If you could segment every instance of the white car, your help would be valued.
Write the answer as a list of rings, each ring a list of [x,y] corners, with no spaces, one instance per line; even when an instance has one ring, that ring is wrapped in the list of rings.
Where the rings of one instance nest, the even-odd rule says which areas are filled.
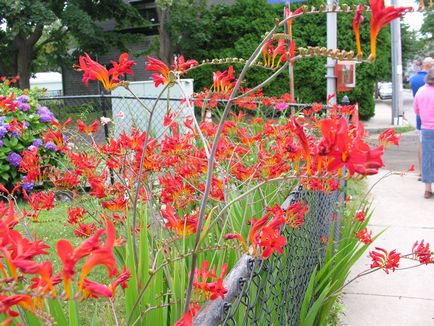
[[[393,90],[391,82],[385,82],[387,83],[383,83],[379,84],[379,88],[378,93],[381,100],[387,99],[391,99],[392,97]]]

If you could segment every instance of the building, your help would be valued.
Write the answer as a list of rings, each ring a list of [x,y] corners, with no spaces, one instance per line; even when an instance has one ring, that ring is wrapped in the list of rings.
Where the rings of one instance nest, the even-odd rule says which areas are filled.
[[[151,73],[145,70],[146,54],[154,46],[159,33],[158,29],[159,25],[157,7],[155,0],[126,0],[139,11],[139,13],[150,23],[145,26],[133,26],[121,30],[126,33],[131,33],[137,36],[137,41],[129,45],[129,53],[130,59],[135,61],[137,65],[133,66],[134,76],[127,76],[127,79],[132,81],[149,80]],[[99,83],[90,81],[88,88],[81,82],[82,73],[76,71],[71,67],[62,67],[63,83],[63,91],[64,95],[82,95],[99,94],[103,91]],[[119,50],[114,48],[106,54],[96,58],[99,63],[109,66],[111,61],[116,61],[120,54]],[[113,30],[116,24],[112,21],[100,22],[100,26],[105,30]],[[230,4],[236,0],[208,0],[208,5],[223,4]]]

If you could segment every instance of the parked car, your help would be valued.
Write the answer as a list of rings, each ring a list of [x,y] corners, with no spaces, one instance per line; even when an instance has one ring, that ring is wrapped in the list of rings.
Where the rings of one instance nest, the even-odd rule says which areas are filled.
[[[392,87],[392,83],[390,82],[380,83],[379,86],[378,93],[381,100],[387,99],[391,99],[393,90]]]

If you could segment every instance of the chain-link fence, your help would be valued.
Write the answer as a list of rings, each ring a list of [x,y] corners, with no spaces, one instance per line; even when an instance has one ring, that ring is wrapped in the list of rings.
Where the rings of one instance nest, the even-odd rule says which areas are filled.
[[[329,195],[319,192],[305,191],[300,186],[296,191],[292,192],[281,208],[285,208],[298,201],[303,200],[308,203],[309,210],[302,227],[296,230],[285,228],[283,232],[287,239],[287,244],[282,254],[275,254],[267,260],[257,260],[245,254],[227,276],[224,283],[228,291],[224,300],[220,299],[208,302],[196,316],[193,325],[207,326],[222,325],[300,325],[300,310],[309,281],[315,268],[323,263],[326,245],[332,228],[335,228],[335,238],[338,234],[338,221],[336,217],[338,205],[343,199],[343,193],[337,191]]]
[[[48,107],[54,114],[60,123],[66,122],[71,117],[74,122],[73,129],[75,126],[75,121],[79,119],[88,125],[97,120],[101,121],[101,117],[109,118],[111,122],[106,124],[93,135],[94,140],[99,143],[103,143],[111,137],[117,137],[124,131],[128,133],[134,128],[144,131],[148,129],[149,112],[155,107],[150,130],[151,136],[160,138],[166,129],[163,125],[165,116],[167,112],[175,113],[175,115],[180,117],[189,114],[181,101],[176,99],[157,101],[156,98],[146,97],[135,98],[130,96],[94,95],[87,95],[85,96],[74,96],[46,97],[38,99],[40,104]]]

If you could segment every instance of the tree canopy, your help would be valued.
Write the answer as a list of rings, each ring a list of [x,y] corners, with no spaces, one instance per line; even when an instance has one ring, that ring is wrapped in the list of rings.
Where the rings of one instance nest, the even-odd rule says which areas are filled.
[[[188,4],[184,3],[173,8],[170,23],[170,30],[174,52],[199,60],[227,57],[247,58],[261,40],[262,35],[273,27],[275,17],[282,18],[283,14],[283,5],[269,5],[266,0],[237,0],[233,5],[197,6],[193,0]],[[381,32],[378,39],[378,50],[376,62],[372,64],[365,63],[357,65],[357,87],[352,91],[347,93],[352,103],[358,102],[360,106],[360,113],[363,118],[368,118],[374,115],[374,104],[373,94],[376,81],[390,78],[391,69],[390,58],[390,29],[385,28]],[[295,96],[298,101],[306,103],[326,101],[326,58],[315,58],[313,59],[300,60],[294,65],[295,85]],[[326,47],[326,14],[308,15],[295,19],[293,23],[293,35],[297,47],[317,46]],[[356,50],[352,26],[353,14],[338,14],[338,48],[345,50]],[[217,67],[209,67],[194,71],[191,75],[195,80],[195,85],[201,87],[209,87],[212,82],[210,78],[212,70]],[[288,77],[283,75],[264,90],[269,94],[278,96],[288,91]],[[369,54],[369,13],[364,12],[365,20],[361,27],[361,37],[364,53]],[[246,77],[247,84],[255,84],[264,79],[269,72],[257,69]],[[320,0],[309,0],[305,5],[318,7],[325,2]],[[291,9],[296,10],[295,4]],[[357,1],[350,1],[350,5]],[[228,67],[221,67],[222,71]]]
[[[17,0],[13,1],[7,0],[0,0],[0,22],[3,27],[0,31],[0,74],[5,75],[20,75],[19,87],[24,88],[29,86],[29,80],[33,65],[38,63],[47,65],[60,66],[58,60],[62,60],[69,54],[75,51],[91,51],[97,49],[100,53],[109,49],[111,44],[121,48],[125,46],[127,38],[124,34],[120,35],[119,29],[141,20],[140,16],[135,9],[123,0],[90,1],[86,0]],[[107,32],[98,22],[105,22],[110,20],[113,26]],[[41,52],[46,55],[44,60],[35,60]]]

